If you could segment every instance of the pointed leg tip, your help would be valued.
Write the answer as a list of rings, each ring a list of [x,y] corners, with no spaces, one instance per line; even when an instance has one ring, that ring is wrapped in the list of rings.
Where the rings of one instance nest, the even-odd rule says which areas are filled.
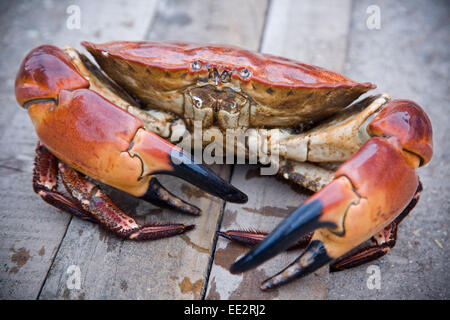
[[[217,231],[216,233],[217,235],[227,239],[230,240],[231,240],[231,238],[228,234],[227,231]]]
[[[184,226],[184,232],[190,231],[191,230],[195,228],[195,225],[186,225],[188,226]]]
[[[329,270],[330,273],[339,272],[339,271],[343,271],[345,269],[342,269],[336,266],[332,265],[330,265]]]
[[[267,280],[263,282],[260,285],[260,289],[263,291],[269,291],[275,289],[275,286],[272,284]]]
[[[202,210],[198,208],[193,206],[196,209],[188,210],[183,210],[183,212],[194,216],[201,216],[203,214]]]

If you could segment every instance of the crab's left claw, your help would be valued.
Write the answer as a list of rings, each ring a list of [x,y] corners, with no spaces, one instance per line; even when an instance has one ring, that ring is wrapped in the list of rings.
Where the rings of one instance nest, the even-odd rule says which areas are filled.
[[[236,273],[243,272],[255,267],[289,247],[302,236],[311,231],[316,230],[308,247],[298,258],[281,272],[263,282],[261,286],[263,290],[270,289],[308,274],[346,253],[371,237],[392,222],[413,199],[419,184],[415,169],[429,161],[432,154],[432,130],[429,118],[417,104],[406,100],[395,100],[386,104],[367,127],[367,132],[371,137],[356,154],[341,166],[336,172],[332,182],[310,198],[287,218],[255,248],[231,266],[231,272]]]

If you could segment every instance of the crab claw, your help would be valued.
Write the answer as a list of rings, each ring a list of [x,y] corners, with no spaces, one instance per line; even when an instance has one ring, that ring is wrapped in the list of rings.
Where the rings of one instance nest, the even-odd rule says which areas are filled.
[[[322,214],[323,205],[318,199],[305,204],[296,210],[288,217],[284,220],[256,247],[245,256],[232,265],[230,270],[233,274],[247,271],[261,264],[281,252],[286,250],[298,241],[299,238],[318,228],[325,227],[333,227],[337,226],[332,222],[318,221]]]
[[[17,75],[15,87],[17,101],[28,111],[40,140],[45,147],[60,160],[76,170],[92,178],[133,195],[154,203],[196,215],[200,213],[200,209],[185,202],[169,192],[161,186],[153,175],[160,173],[170,174],[181,178],[226,201],[242,203],[247,201],[246,195],[219,177],[205,166],[195,163],[190,155],[157,135],[145,129],[144,123],[138,118],[118,106],[110,99],[95,91],[88,79],[82,76],[71,62],[70,57],[55,46],[43,45],[31,51],[24,60]]]
[[[428,162],[432,154],[432,131],[429,119],[420,107],[411,101],[403,100],[395,100],[385,105],[368,126],[366,130],[371,138],[346,162],[336,171],[333,181],[307,200],[304,205],[297,209],[277,227],[256,247],[232,265],[230,271],[234,273],[244,272],[259,265],[289,247],[302,236],[311,231],[316,229],[309,245],[299,257],[282,271],[263,282],[261,286],[263,290],[271,289],[313,272],[322,266],[338,258],[368,239],[392,222],[410,202],[416,192],[419,183],[415,169]]]
[[[137,156],[141,159],[143,166],[143,175],[164,174],[172,175],[180,178],[190,183],[211,194],[229,202],[244,203],[248,200],[247,196],[242,192],[218,176],[212,171],[203,165],[195,163],[192,156],[153,133],[146,130],[139,130],[134,138],[132,147],[128,150],[131,156]]]
[[[173,149],[170,155],[171,163],[173,167],[173,171],[167,172],[167,173],[181,178],[195,185],[203,190],[224,200],[237,203],[246,203],[248,199],[247,195],[242,192],[218,176],[212,171],[206,167],[195,163],[191,155],[181,150]]]

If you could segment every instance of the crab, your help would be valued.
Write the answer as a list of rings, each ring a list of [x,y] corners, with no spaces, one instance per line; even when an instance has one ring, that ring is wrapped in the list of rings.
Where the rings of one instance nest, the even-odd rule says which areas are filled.
[[[247,201],[246,195],[214,174],[190,155],[192,147],[207,150],[213,143],[215,156],[237,150],[247,159],[263,156],[282,178],[316,192],[295,210],[270,233],[240,230],[219,231],[219,235],[254,247],[232,265],[229,271],[236,273],[248,271],[292,246],[306,248],[297,259],[280,272],[261,283],[261,289],[268,290],[306,275],[329,263],[332,272],[354,267],[381,257],[395,245],[398,224],[415,207],[422,189],[416,170],[430,161],[432,154],[432,129],[430,120],[420,106],[410,100],[393,100],[386,94],[375,95],[356,101],[362,95],[377,86],[370,83],[359,83],[337,73],[284,58],[254,52],[231,46],[197,44],[177,42],[129,42],[119,41],[102,44],[82,43],[95,59],[99,67],[75,49],[44,45],[31,51],[22,64],[16,80],[16,96],[20,105],[27,109],[39,138],[33,182],[34,190],[48,203],[82,218],[95,221],[124,238],[137,240],[154,239],[179,234],[194,227],[175,224],[141,226],[114,205],[97,184],[96,180],[156,204],[191,214],[200,214],[200,209],[183,201],[162,187],[154,175],[161,173],[176,175],[225,200],[240,203]],[[55,189],[59,174],[70,196],[66,196]],[[191,150],[174,145],[188,141]],[[203,131],[201,135],[194,134],[198,127]]]

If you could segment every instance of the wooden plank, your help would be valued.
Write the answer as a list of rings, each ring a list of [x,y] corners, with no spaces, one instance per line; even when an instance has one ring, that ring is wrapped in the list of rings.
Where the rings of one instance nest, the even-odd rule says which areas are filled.
[[[236,45],[250,49],[257,49],[260,43],[260,39],[264,22],[265,12],[267,8],[268,0],[258,1],[257,0],[243,1],[234,0],[228,1],[221,1],[217,0],[213,1],[201,0],[188,1],[178,0],[173,1],[165,0],[160,2],[154,26],[150,31],[148,39],[155,40],[179,40],[206,43],[219,43]]]
[[[330,275],[328,294],[329,299],[448,299],[450,295],[448,266],[449,220],[450,205],[449,201],[450,187],[449,153],[448,148],[450,136],[449,124],[450,118],[449,74],[450,70],[449,21],[450,9],[447,1],[412,1],[400,2],[363,0],[355,1],[352,16],[352,22],[349,37],[348,60],[346,64],[346,74],[358,80],[372,82],[378,85],[377,92],[386,92],[396,99],[410,99],[419,104],[427,113],[433,125],[434,155],[429,164],[417,170],[424,187],[419,203],[399,227],[397,244],[386,256],[369,264],[379,267],[381,278],[380,289],[369,289],[366,284],[370,275],[367,264],[346,272],[334,273]],[[367,10],[372,5],[378,5],[381,19],[380,29],[368,29],[366,22],[375,11]]]
[[[351,5],[351,0],[339,1],[320,0],[312,2],[289,0],[275,0],[272,5],[265,30],[264,41],[261,50],[263,52],[294,59],[308,64],[315,65],[338,72],[343,72],[346,54],[347,38],[350,23]]]
[[[195,229],[182,236],[151,242],[142,242],[122,241],[102,231],[96,226],[77,219],[72,220],[41,294],[42,299],[66,298],[75,299],[200,299],[207,274],[216,229],[223,205],[221,200],[214,198],[179,180],[166,177],[162,181],[167,188],[204,210],[202,217],[192,217],[156,208],[151,205],[117,192],[111,192],[112,198],[123,210],[137,216],[140,222],[169,221],[196,225]],[[253,49],[257,49],[262,31],[266,2],[258,1],[222,1],[213,2],[203,1],[160,1],[153,25],[147,37],[151,40],[174,40],[212,42],[220,41]],[[68,276],[66,272],[70,265],[79,266],[81,273],[81,290],[68,290],[66,283]],[[230,175],[230,166],[213,167],[221,176],[228,179]],[[239,6],[239,11],[234,10]]]
[[[350,1],[341,1],[325,0],[312,2],[288,0],[274,0],[271,4],[265,29],[264,40],[261,47],[262,52],[285,56],[311,64],[318,64],[339,72],[343,70],[345,60],[346,42],[351,9]],[[323,299],[326,295],[328,272],[327,268],[323,268],[303,279],[269,292],[260,292],[259,283],[269,276],[275,273],[295,258],[299,253],[284,253],[253,270],[240,275],[231,275],[228,271],[229,266],[240,256],[244,254],[248,249],[219,238],[210,277],[207,295],[207,299]],[[285,217],[302,203],[307,197],[309,193],[295,191],[286,184],[268,176],[256,178],[258,170],[254,166],[235,166],[231,182],[249,195],[251,199],[245,206],[226,203],[221,230],[247,228],[270,231]]]
[[[132,7],[125,1],[79,1],[75,3],[81,10],[81,29],[68,29],[65,24],[69,16],[66,11],[73,1],[42,2],[26,1],[11,1],[2,5],[1,26],[6,35],[1,39],[2,48],[0,93],[1,97],[0,147],[2,151],[0,158],[0,170],[2,178],[0,182],[0,190],[2,197],[0,204],[0,258],[2,267],[0,271],[0,298],[9,298],[32,299],[37,298],[54,257],[64,236],[71,217],[44,203],[33,191],[31,185],[32,168],[35,147],[37,139],[31,122],[26,112],[18,107],[14,94],[14,79],[22,59],[34,47],[46,43],[62,46],[69,44],[78,47],[81,40],[102,41],[117,38],[142,38],[148,28],[155,5],[155,1],[134,1]],[[73,245],[78,245],[74,240]]]

